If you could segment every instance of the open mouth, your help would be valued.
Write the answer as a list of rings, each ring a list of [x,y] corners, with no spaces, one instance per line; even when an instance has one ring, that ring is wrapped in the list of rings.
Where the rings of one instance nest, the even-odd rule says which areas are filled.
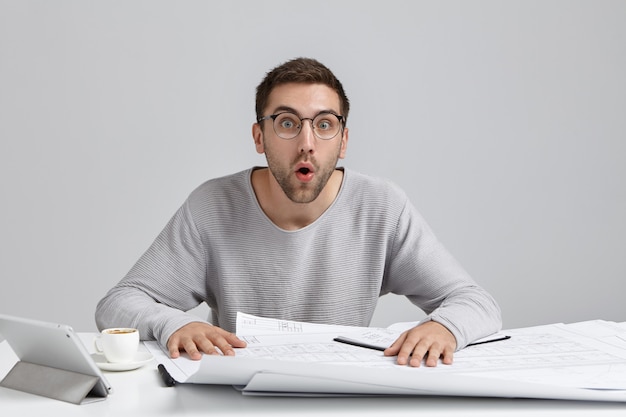
[[[302,166],[297,168],[295,172],[296,176],[299,180],[303,182],[307,182],[311,181],[314,175],[314,171],[310,168],[306,166]]]

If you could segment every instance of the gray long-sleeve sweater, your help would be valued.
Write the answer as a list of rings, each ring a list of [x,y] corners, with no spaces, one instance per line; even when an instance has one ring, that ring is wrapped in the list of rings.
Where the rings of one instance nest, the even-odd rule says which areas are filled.
[[[137,327],[144,339],[157,339],[164,347],[173,331],[199,318],[185,312],[205,301],[212,310],[213,324],[234,332],[237,311],[260,316],[318,323],[364,326],[369,324],[379,296],[389,293],[405,295],[434,320],[446,326],[456,337],[458,350],[479,338],[501,329],[501,311],[494,299],[471,278],[442,245],[404,193],[392,183],[345,169],[343,183],[334,203],[313,224],[296,231],[282,230],[272,223],[259,206],[251,184],[250,169],[235,174],[207,181],[193,191],[150,247],[123,279],[109,291],[96,308],[96,322],[99,328],[118,326]]]

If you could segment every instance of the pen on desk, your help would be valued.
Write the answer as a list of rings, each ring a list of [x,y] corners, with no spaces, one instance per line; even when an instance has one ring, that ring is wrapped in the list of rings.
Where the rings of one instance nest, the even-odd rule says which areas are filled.
[[[177,381],[173,378],[171,376],[164,366],[163,364],[159,364],[157,368],[160,375],[164,383],[167,387],[172,387],[176,385]]]
[[[376,350],[380,351],[384,351],[387,349],[384,347],[368,344],[363,342],[357,341],[339,336],[333,339],[334,341],[347,344],[354,346]],[[506,340],[510,339],[512,337],[507,335],[508,336],[504,336],[492,339],[481,341],[476,342],[468,344],[467,347],[479,345],[494,342]]]
[[[482,341],[480,341],[468,344],[467,346],[474,346],[488,343],[506,340],[510,339],[512,337],[507,335],[508,336],[503,336],[498,338]]]
[[[361,342],[356,341],[339,336],[333,339],[334,341],[360,347],[376,350],[382,351],[386,350],[386,348]]]

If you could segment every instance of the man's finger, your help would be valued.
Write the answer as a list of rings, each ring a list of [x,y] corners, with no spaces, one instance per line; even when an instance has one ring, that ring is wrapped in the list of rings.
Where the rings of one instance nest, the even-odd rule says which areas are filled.
[[[440,355],[441,355],[440,350],[437,348],[430,348],[432,349],[427,352],[425,359],[425,365],[428,367],[436,367],[438,363]]]
[[[178,358],[180,356],[180,352],[178,347],[174,346],[169,346],[168,348],[169,354],[172,359]]]
[[[402,346],[398,355],[398,359],[397,363],[400,365],[404,365],[408,364],[414,367],[419,367],[421,364],[423,358],[426,354],[428,349],[425,345],[423,341],[417,341],[410,338],[407,338]]]
[[[188,355],[189,355],[192,360],[200,360],[202,356],[197,347],[195,342],[191,339],[188,339],[183,342],[183,348]]]
[[[173,337],[171,337],[168,342],[167,345],[170,357],[174,359],[179,357],[180,355],[180,349],[179,344],[177,339]]]
[[[196,348],[201,352],[207,354],[217,354],[217,352],[215,348],[215,344],[211,342],[212,341],[204,337],[198,337],[195,343]]]
[[[448,348],[444,350],[443,354],[442,363],[446,365],[450,365],[453,363],[454,349]]]
[[[392,344],[391,346],[386,349],[385,348],[384,355],[387,356],[393,356],[397,355],[404,342],[406,338],[406,332],[403,332]]]

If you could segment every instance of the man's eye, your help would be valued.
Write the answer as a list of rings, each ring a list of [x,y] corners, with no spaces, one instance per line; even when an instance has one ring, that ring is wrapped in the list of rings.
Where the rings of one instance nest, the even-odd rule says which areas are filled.
[[[332,125],[331,124],[329,121],[325,120],[324,121],[320,121],[317,125],[318,128],[322,130],[326,130],[330,129]]]
[[[295,125],[294,121],[287,119],[280,121],[280,123],[281,127],[285,129],[291,129],[295,127]]]

